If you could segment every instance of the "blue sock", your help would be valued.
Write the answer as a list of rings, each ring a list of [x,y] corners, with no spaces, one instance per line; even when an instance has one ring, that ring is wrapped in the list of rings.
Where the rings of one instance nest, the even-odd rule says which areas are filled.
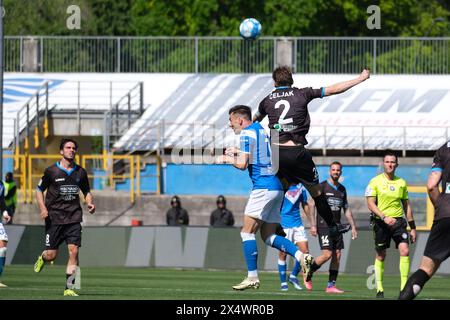
[[[254,234],[248,234],[242,235],[242,233],[241,232],[241,236],[243,239],[243,249],[244,255],[246,262],[249,275],[249,276],[253,276],[257,277],[257,261],[258,255],[257,244],[256,239]]]
[[[295,260],[294,268],[293,269],[291,273],[291,275],[295,276],[296,278],[298,274],[299,274],[300,270],[300,265],[299,261]]]
[[[280,280],[281,283],[286,283],[286,261],[278,260],[278,268]]]
[[[274,234],[266,239],[266,244],[267,244],[282,251],[287,253],[292,256],[295,257],[297,251],[299,251],[297,247],[289,240],[283,237]]]

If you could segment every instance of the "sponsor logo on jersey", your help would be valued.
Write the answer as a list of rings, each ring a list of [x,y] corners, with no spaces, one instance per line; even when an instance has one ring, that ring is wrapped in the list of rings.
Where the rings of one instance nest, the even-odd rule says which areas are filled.
[[[390,191],[395,191],[395,186],[391,186],[389,187]]]
[[[445,193],[448,194],[450,194],[450,184],[448,181],[446,184],[446,189]]]
[[[79,192],[79,187],[76,185],[63,185],[59,187],[60,193],[60,194],[65,201],[71,201],[75,199]]]
[[[373,189],[371,187],[367,187],[365,191],[365,196],[371,196],[372,194]]]
[[[65,181],[65,178],[58,178],[54,180],[56,181],[55,182]]]
[[[278,128],[276,128],[277,130],[281,132],[281,131],[286,132],[291,131],[297,128],[299,126],[294,125],[290,125],[278,124]]]
[[[331,210],[333,211],[337,211],[341,209],[342,205],[342,199],[334,197],[329,197],[327,200],[327,201],[329,205]]]

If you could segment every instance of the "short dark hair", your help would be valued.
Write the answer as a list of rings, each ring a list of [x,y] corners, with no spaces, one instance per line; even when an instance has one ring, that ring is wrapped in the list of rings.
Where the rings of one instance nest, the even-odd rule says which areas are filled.
[[[242,117],[246,119],[251,121],[252,120],[251,109],[250,107],[243,105],[237,105],[229,109],[229,115],[233,114],[237,114]]]
[[[342,167],[342,164],[338,161],[333,161],[330,165],[330,169],[331,167],[331,166],[335,165],[339,165],[342,170],[343,165]]]
[[[386,150],[383,155],[383,161],[385,157],[388,156],[394,156],[396,160],[397,164],[398,162],[398,157],[396,153],[394,151],[390,150]]]
[[[62,140],[61,138],[60,146],[60,150],[63,150],[65,145],[65,144],[70,142],[74,143],[76,151],[78,149],[78,145],[76,141],[72,139],[68,138],[63,138]]]
[[[272,77],[275,83],[275,85],[280,86],[292,86],[294,82],[292,76],[292,72],[290,68],[286,66],[280,66],[273,70]]]

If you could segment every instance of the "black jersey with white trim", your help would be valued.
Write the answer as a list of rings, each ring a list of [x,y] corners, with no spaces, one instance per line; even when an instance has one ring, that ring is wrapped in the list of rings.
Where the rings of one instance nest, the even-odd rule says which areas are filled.
[[[86,171],[76,164],[69,172],[61,166],[58,162],[46,169],[38,185],[38,189],[42,192],[47,191],[45,198],[45,205],[48,211],[50,222],[55,225],[61,225],[82,222],[82,209],[80,203],[79,191],[81,190],[85,197],[90,191],[90,187]]]
[[[328,180],[326,180],[320,183],[321,191],[325,196],[333,214],[333,220],[337,223],[341,223],[341,213],[349,207],[347,199],[347,195],[346,188],[340,183],[336,186],[332,185]],[[328,229],[328,225],[318,213],[316,217],[317,229]]]
[[[279,131],[279,141],[283,143],[291,140],[297,143],[307,145],[306,135],[310,127],[310,117],[307,105],[312,100],[316,98],[320,98],[324,96],[324,88],[316,89],[309,87],[300,89],[295,87],[287,86],[282,87],[276,87],[275,90],[262,100],[259,105],[258,111],[261,116],[268,115],[269,121],[269,128]]]
[[[442,171],[441,181],[442,185],[442,190],[438,198],[435,210],[435,215],[434,219],[437,220],[450,217],[450,141],[448,141],[436,151],[433,161],[432,167],[432,171]]]

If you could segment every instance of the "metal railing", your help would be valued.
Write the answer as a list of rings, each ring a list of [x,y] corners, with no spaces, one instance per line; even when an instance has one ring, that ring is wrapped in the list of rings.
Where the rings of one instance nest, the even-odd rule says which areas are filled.
[[[142,169],[142,157],[137,155],[116,155],[108,153],[100,155],[76,155],[75,163],[79,163],[85,168],[88,173],[88,178],[91,179],[91,188],[94,189],[93,179],[104,180],[109,187],[115,188],[116,183],[124,182],[124,178],[129,180],[129,188],[130,202],[134,203],[137,197],[141,197],[141,177],[152,177],[156,178],[156,194],[161,194],[161,159],[156,157],[155,162],[157,166],[156,175],[150,175],[142,176],[141,167]],[[12,158],[14,163],[14,171],[16,179],[19,179],[18,187],[19,201],[26,203],[32,203],[34,200],[34,193],[37,184],[43,173],[43,169],[49,166],[57,160],[61,159],[61,155],[55,154],[17,154],[13,155],[4,155],[5,158]],[[120,173],[113,171],[113,164],[115,160],[121,160],[129,164],[125,172]],[[95,174],[99,170],[103,170],[105,174]],[[96,166],[96,161],[100,162],[100,166]]]
[[[329,150],[354,150],[359,151],[360,155],[364,156],[366,151],[391,149],[401,151],[405,157],[407,151],[432,151],[437,149],[450,139],[450,127],[402,125],[393,126],[359,125],[312,125],[306,137],[308,141],[307,149],[322,150],[322,154],[326,155]],[[181,148],[198,149],[214,147],[225,147],[234,142],[234,133],[225,126],[207,122],[177,123],[162,120],[145,123],[132,134],[124,137],[120,143],[120,150],[137,151],[157,151],[159,155],[165,149]]]
[[[14,123],[14,147],[21,146],[21,132],[24,140],[23,150],[29,150],[32,131],[34,127],[34,147],[38,148],[42,135],[45,139],[49,134],[48,116],[49,112],[62,114],[76,118],[78,133],[81,134],[82,115],[96,113],[102,115],[107,114],[104,118],[110,128],[104,134],[116,138],[125,132],[144,112],[143,97],[143,83],[132,81],[65,81],[63,85],[49,92],[49,83],[45,82],[18,111]]]
[[[410,195],[410,200],[413,204],[415,221],[418,221],[417,230],[426,231],[431,230],[433,222],[434,216],[434,207],[427,193],[427,186],[408,186],[408,191]]]
[[[14,144],[17,151],[20,144],[20,133],[25,130],[25,138],[24,149],[29,150],[29,140],[33,122],[35,123],[34,130],[34,144],[36,149],[39,145],[40,140],[39,133],[39,129],[42,115],[44,119],[43,126],[44,130],[43,134],[46,138],[48,134],[48,126],[47,117],[49,109],[49,83],[45,82],[30,98],[23,106],[22,108],[18,110],[15,122],[15,140]]]
[[[238,37],[80,37],[58,36],[6,36],[5,41],[5,70],[10,72],[29,71],[52,72],[133,72],[196,73],[270,73],[279,61],[277,49],[279,43],[288,44],[293,69],[299,73],[358,73],[364,67],[370,67],[373,74],[450,74],[450,38],[380,37],[262,37],[255,41],[246,41]],[[24,63],[30,55],[37,59],[37,70],[30,70]],[[33,39],[34,46],[23,45]]]
[[[132,88],[114,104],[111,107],[105,114],[104,120],[105,122],[105,134],[109,136],[107,145],[114,142],[114,138],[116,139],[126,132],[131,126],[144,112],[143,97],[143,84],[141,81]]]
[[[312,126],[306,140],[309,141],[308,148],[313,149],[322,149],[323,155],[326,155],[328,150],[359,150],[361,156],[364,156],[366,150],[382,150],[389,149],[402,151],[404,157],[407,151],[432,151],[437,149],[450,139],[450,127],[440,127],[434,126],[430,127],[409,125],[400,126],[379,126],[371,125],[359,126],[355,125],[339,126],[332,125],[330,126]]]

